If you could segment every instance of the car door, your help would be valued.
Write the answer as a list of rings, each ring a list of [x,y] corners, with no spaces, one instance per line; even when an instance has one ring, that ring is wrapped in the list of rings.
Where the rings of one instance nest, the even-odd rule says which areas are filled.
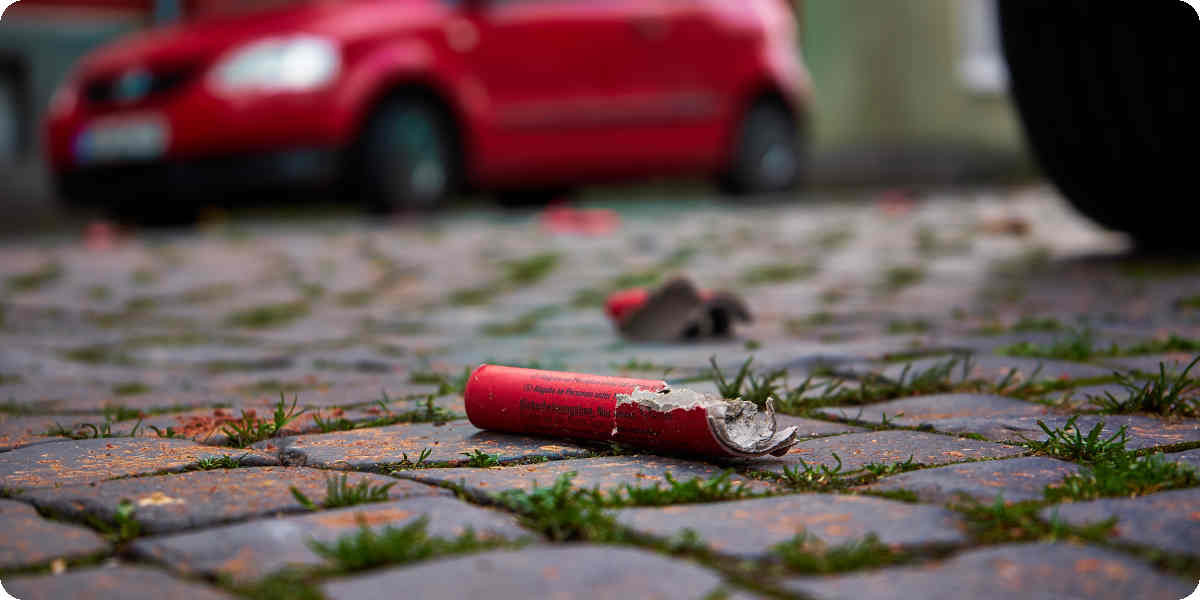
[[[673,143],[669,123],[677,111],[680,79],[674,75],[662,49],[670,46],[673,27],[663,3],[676,0],[497,0],[481,3],[471,16],[478,29],[479,41],[467,59],[487,98],[487,117],[475,166],[484,180],[502,184],[534,184],[630,174],[669,162]]]

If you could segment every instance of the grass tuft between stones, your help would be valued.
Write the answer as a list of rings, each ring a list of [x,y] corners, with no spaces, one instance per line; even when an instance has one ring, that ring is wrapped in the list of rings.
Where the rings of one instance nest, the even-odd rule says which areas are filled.
[[[320,507],[328,509],[346,507],[389,500],[389,490],[395,486],[397,482],[375,485],[369,479],[365,479],[354,485],[348,484],[348,474],[326,477],[326,496],[320,505],[316,504],[294,485],[289,488],[292,495],[301,505],[310,510],[316,510]]]
[[[494,496],[499,503],[520,515],[525,525],[554,541],[571,541],[584,540],[600,542],[628,541],[606,509],[636,506],[661,506],[692,503],[704,503],[747,498],[757,495],[741,482],[731,483],[732,471],[728,471],[709,479],[695,478],[682,482],[666,473],[667,486],[657,483],[650,487],[638,487],[624,484],[614,490],[606,491],[572,486],[572,480],[577,474],[572,472],[561,475],[549,486],[538,486],[530,490],[509,490]]]
[[[290,407],[286,404],[283,393],[280,391],[280,399],[277,404],[270,420],[259,418],[254,411],[242,410],[242,418],[229,424],[222,428],[222,432],[229,438],[230,445],[240,448],[244,448],[253,444],[270,438],[278,434],[289,424],[308,409],[297,410],[298,396],[294,398]]]
[[[1117,384],[1124,388],[1126,393],[1125,398],[1118,398],[1109,392],[1105,392],[1104,396],[1088,396],[1090,400],[1100,407],[1102,412],[1111,414],[1146,413],[1161,415],[1200,416],[1200,398],[1194,394],[1200,389],[1200,382],[1189,377],[1190,372],[1200,360],[1198,356],[1177,376],[1168,376],[1165,364],[1159,362],[1159,375],[1143,383],[1123,373],[1116,373]]]
[[[905,556],[879,541],[875,534],[869,534],[862,539],[831,547],[812,535],[802,532],[792,540],[772,548],[772,554],[784,563],[787,568],[794,572],[808,574],[826,574],[889,566],[901,562]]]
[[[386,527],[377,533],[361,520],[358,532],[343,536],[333,543],[314,541],[309,544],[313,551],[329,560],[339,572],[355,572],[385,565],[394,566],[424,561],[437,557],[477,552],[512,545],[506,539],[481,537],[469,528],[456,538],[448,539],[430,536],[427,531],[428,518],[422,518],[401,527]]]
[[[1036,541],[1104,542],[1111,534],[1116,522],[1115,518],[1083,527],[1073,527],[1058,519],[1056,514],[1048,521],[1041,519],[1038,514],[1047,503],[1034,501],[1007,504],[1001,496],[992,503],[986,504],[970,499],[954,508],[963,514],[967,521],[970,534],[976,541],[987,544]]]
[[[1129,452],[1111,456],[1094,464],[1080,473],[1070,475],[1059,483],[1046,488],[1045,497],[1050,501],[1073,500],[1090,500],[1102,497],[1129,497],[1140,496],[1170,489],[1191,487],[1200,485],[1200,476],[1193,467],[1167,460],[1160,454],[1138,457]]]
[[[253,329],[265,329],[284,326],[308,315],[310,311],[310,307],[307,301],[295,301],[261,305],[234,312],[228,315],[226,322],[229,326]]]

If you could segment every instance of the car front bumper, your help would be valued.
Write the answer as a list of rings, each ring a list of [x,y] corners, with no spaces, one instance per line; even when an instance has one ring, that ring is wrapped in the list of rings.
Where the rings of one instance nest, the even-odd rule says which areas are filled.
[[[57,174],[57,183],[63,196],[73,203],[97,206],[118,206],[138,200],[182,200],[211,199],[232,190],[251,190],[269,188],[313,188],[335,184],[339,179],[343,164],[343,152],[339,149],[313,147],[195,159],[113,164],[76,169]]]

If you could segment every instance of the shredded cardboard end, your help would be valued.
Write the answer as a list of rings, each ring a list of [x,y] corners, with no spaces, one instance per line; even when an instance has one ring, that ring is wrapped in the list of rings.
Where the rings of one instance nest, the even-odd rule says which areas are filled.
[[[701,409],[705,411],[711,432],[721,445],[732,455],[749,458],[769,454],[781,456],[797,443],[795,427],[790,427],[778,432],[772,398],[767,400],[765,410],[760,410],[754,403],[738,400],[729,401],[686,389],[665,388],[657,391],[637,389],[630,394],[617,396],[617,406],[632,404],[647,410],[665,413],[677,410],[688,410]]]

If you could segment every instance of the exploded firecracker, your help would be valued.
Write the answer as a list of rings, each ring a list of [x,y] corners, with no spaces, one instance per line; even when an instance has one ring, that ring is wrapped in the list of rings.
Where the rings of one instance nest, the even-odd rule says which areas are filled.
[[[689,390],[671,388],[663,381],[546,371],[490,365],[482,365],[471,374],[465,392],[466,413],[473,425],[482,429],[509,433],[616,442],[653,451],[704,456],[746,458],[784,454],[797,442],[795,426],[778,431],[772,401],[768,400],[763,410],[751,402],[719,399]]]
[[[742,298],[730,292],[700,290],[687,278],[675,278],[654,291],[641,288],[625,290],[612,294],[606,301],[606,311],[623,337],[638,341],[682,341],[732,335],[735,323],[751,322],[752,318],[749,310]]]

